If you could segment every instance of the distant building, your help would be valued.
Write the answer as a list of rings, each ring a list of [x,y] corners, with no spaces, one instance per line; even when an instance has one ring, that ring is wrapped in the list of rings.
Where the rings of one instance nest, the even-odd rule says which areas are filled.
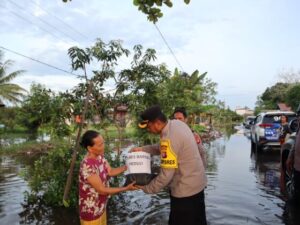
[[[249,107],[245,107],[243,108],[239,108],[235,109],[235,111],[238,115],[245,116],[250,116],[254,115],[254,111],[248,108]]]

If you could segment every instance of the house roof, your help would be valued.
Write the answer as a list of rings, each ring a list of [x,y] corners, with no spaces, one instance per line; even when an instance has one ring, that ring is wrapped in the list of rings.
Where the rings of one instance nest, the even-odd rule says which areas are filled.
[[[115,107],[115,110],[121,112],[119,111],[127,112],[128,111],[128,107],[125,105],[119,105]]]
[[[291,107],[288,106],[284,103],[277,103],[277,105],[279,109],[279,110],[284,111],[291,111]]]
[[[244,108],[237,108],[234,110],[242,110],[253,111],[253,110],[247,107],[242,107]]]

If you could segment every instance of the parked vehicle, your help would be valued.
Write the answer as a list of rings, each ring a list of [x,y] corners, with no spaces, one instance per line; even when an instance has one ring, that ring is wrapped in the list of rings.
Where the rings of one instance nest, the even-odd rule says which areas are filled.
[[[288,122],[296,118],[296,113],[289,111],[271,111],[269,112],[263,112],[257,115],[257,116],[251,124],[251,142],[252,148],[253,148],[258,152],[262,151],[265,146],[269,146],[273,147],[276,146],[280,146],[279,138],[280,134],[281,120],[281,116],[284,115],[288,118]]]
[[[245,121],[244,123],[243,121],[243,124],[246,129],[250,129],[251,127],[252,122],[253,122],[256,117],[257,116],[248,116]]]

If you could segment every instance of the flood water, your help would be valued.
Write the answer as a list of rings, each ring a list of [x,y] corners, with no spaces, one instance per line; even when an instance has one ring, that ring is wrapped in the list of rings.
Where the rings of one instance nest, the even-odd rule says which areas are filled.
[[[207,145],[208,165],[207,171],[208,185],[205,191],[206,208],[208,224],[215,225],[237,225],[248,224],[253,225],[260,224],[267,225],[287,224],[295,225],[300,224],[300,210],[285,202],[279,190],[279,149],[269,149],[258,155],[251,152],[250,141],[242,131],[228,137],[220,138]],[[64,209],[56,209],[43,206],[30,207],[24,205],[24,197],[23,192],[28,189],[27,184],[19,175],[20,171],[24,168],[23,163],[7,156],[1,156],[0,163],[0,224],[65,224],[78,224],[77,213]],[[129,225],[148,224],[163,225],[167,224],[169,212],[169,193],[165,190],[156,195],[147,195],[140,191],[128,192],[114,197],[114,201],[110,201],[108,215],[108,225]]]

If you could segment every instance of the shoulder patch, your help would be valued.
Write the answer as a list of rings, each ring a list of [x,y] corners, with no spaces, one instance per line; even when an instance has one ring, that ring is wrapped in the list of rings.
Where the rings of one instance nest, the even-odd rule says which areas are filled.
[[[160,141],[160,145],[161,161],[161,167],[164,168],[178,168],[178,163],[177,156],[173,151],[171,147],[170,140],[168,139],[164,139]]]

